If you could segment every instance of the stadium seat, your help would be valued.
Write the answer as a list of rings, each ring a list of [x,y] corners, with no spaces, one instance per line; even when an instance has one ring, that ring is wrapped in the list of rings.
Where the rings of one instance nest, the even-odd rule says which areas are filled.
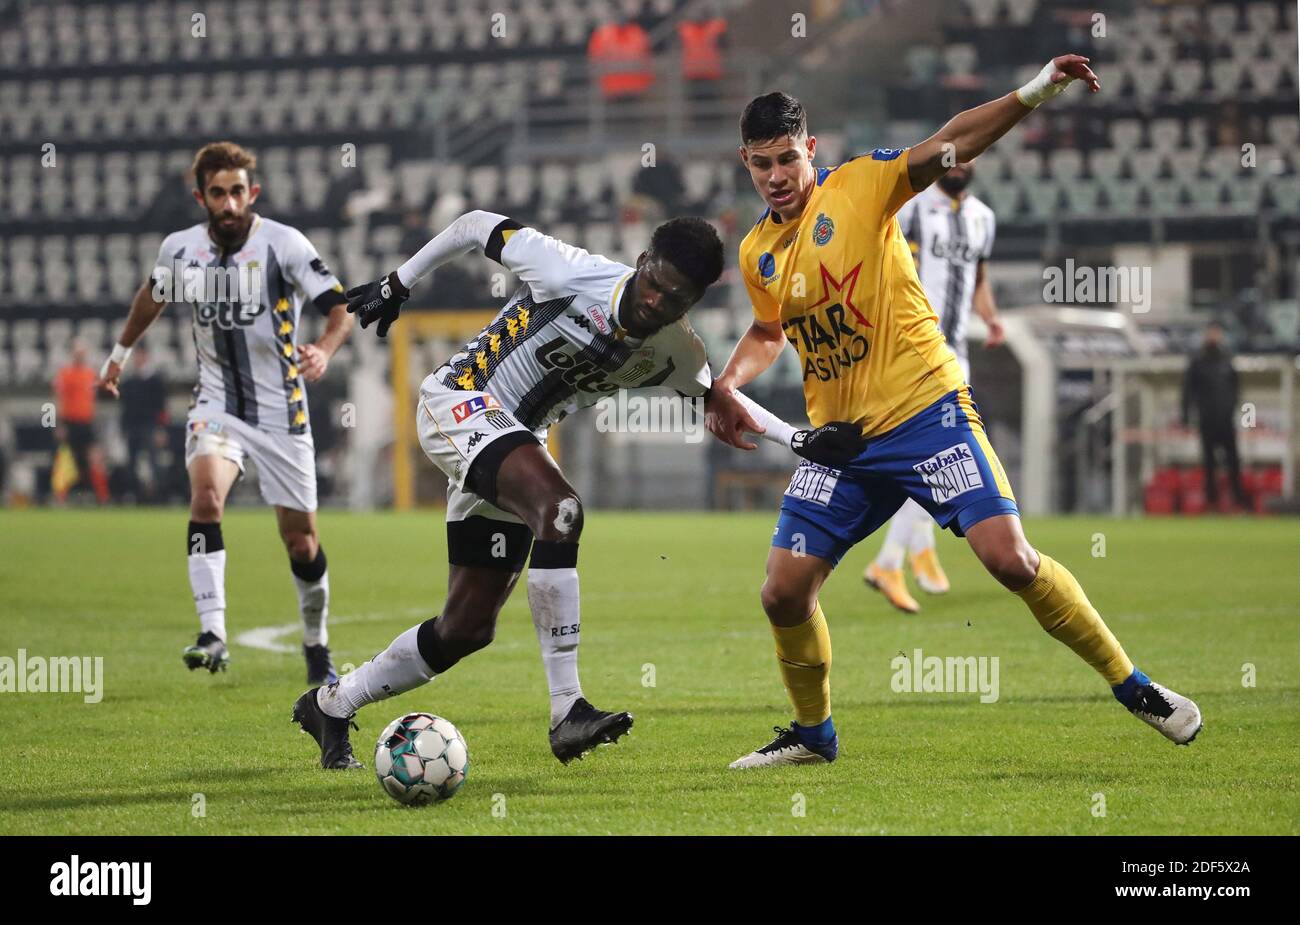
[[[1069,213],[1080,216],[1089,216],[1095,214],[1098,210],[1102,186],[1100,182],[1094,180],[1074,179],[1063,185],[1063,189]]]
[[[1246,10],[1246,22],[1251,31],[1261,36],[1270,34],[1278,27],[1278,9],[1276,4],[1265,2],[1257,2],[1249,5]]]
[[[1083,174],[1083,155],[1080,150],[1072,148],[1055,148],[1047,155],[1048,174],[1055,179],[1066,183],[1074,181]]]
[[[1149,201],[1155,214],[1165,216],[1174,216],[1183,210],[1183,183],[1178,180],[1163,180],[1157,179],[1147,184],[1146,188]]]

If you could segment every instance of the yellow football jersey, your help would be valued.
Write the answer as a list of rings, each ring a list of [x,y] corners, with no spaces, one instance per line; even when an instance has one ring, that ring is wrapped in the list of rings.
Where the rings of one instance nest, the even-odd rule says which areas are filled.
[[[756,317],[764,322],[778,321],[800,357],[809,420],[815,427],[837,419],[859,423],[867,437],[888,431],[965,383],[958,361],[946,343],[918,277],[910,249],[895,220],[896,211],[914,194],[908,179],[906,150],[878,149],[831,168],[819,168],[814,189],[798,221],[786,224],[769,209],[740,244],[740,264]]]

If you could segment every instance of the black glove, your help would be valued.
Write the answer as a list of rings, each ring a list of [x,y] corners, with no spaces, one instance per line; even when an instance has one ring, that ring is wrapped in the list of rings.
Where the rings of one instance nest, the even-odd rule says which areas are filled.
[[[357,314],[363,330],[373,322],[378,321],[377,336],[385,338],[389,328],[398,318],[402,305],[410,296],[409,290],[401,284],[395,271],[380,280],[352,288],[346,292],[348,312]]]
[[[791,439],[791,447],[796,454],[814,463],[833,468],[845,467],[862,452],[865,445],[859,426],[850,422],[829,422],[817,429],[797,431]]]

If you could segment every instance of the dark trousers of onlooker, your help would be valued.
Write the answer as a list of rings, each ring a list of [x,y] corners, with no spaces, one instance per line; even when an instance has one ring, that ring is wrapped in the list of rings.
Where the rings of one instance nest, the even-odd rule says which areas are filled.
[[[165,475],[160,462],[160,452],[155,439],[155,427],[151,425],[146,428],[134,429],[125,431],[127,447],[127,462],[132,490],[139,501],[154,502],[161,487],[160,482]],[[141,457],[147,462],[149,477],[147,484],[139,478]]]
[[[1211,505],[1218,505],[1217,464],[1217,451],[1222,449],[1232,490],[1238,505],[1247,509],[1250,505],[1242,484],[1239,459],[1235,432],[1230,423],[1207,427],[1203,425],[1200,430],[1207,502]]]
[[[78,481],[71,487],[92,487],[90,449],[97,442],[93,424],[88,422],[65,422],[66,441],[78,471]]]

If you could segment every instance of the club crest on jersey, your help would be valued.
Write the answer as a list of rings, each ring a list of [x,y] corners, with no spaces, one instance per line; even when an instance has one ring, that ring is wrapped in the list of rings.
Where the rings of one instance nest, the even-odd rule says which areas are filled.
[[[964,442],[950,447],[913,466],[931,492],[936,503],[944,503],[966,492],[983,487],[984,483],[977,461],[968,444]]]
[[[774,280],[776,275],[776,262],[774,256],[769,252],[765,252],[759,257],[757,266],[761,277],[762,282],[766,285]]]
[[[624,374],[625,379],[636,380],[645,377],[652,371],[654,365],[655,347],[644,347],[634,351],[631,360],[634,364],[628,368]]]
[[[484,394],[461,403],[452,408],[452,414],[455,421],[459,423],[489,408],[500,408],[500,403],[490,395]]]
[[[832,220],[823,213],[819,213],[817,217],[813,232],[813,238],[815,245],[822,246],[830,241],[834,233],[834,225]]]

